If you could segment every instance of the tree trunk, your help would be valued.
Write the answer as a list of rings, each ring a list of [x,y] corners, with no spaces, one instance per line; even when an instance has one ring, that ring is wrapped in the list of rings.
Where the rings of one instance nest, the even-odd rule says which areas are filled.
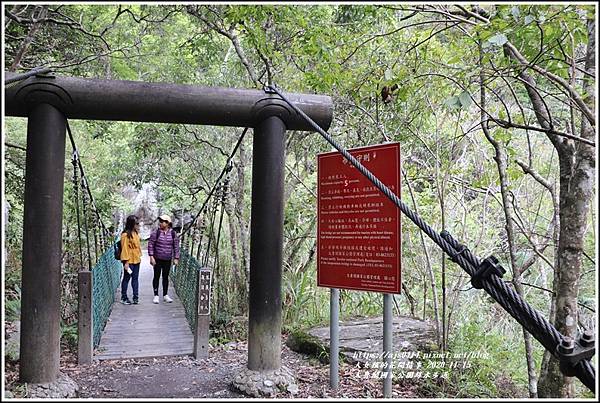
[[[587,215],[593,194],[595,169],[594,146],[559,137],[548,133],[548,137],[558,151],[560,171],[560,230],[558,250],[557,282],[552,286],[556,296],[555,320],[553,325],[565,336],[576,337],[578,319],[577,303],[584,237],[586,231]],[[573,377],[564,377],[559,369],[558,361],[552,357],[549,361],[548,370],[540,379],[539,389],[540,397],[567,398],[574,397]],[[544,128],[549,128],[552,123],[546,107],[541,100],[534,79],[523,70],[518,76],[523,80],[539,123]],[[588,42],[584,69],[595,78],[595,22],[591,18],[588,22]],[[594,138],[595,127],[590,125],[586,112],[582,111],[581,124],[581,137],[590,140]],[[594,112],[595,100],[593,90],[593,83],[586,75],[583,89],[586,94],[586,105]],[[506,55],[515,61],[519,59],[513,50],[505,45]]]
[[[595,161],[594,148],[589,145],[579,142],[573,146],[559,148],[560,170],[560,234],[558,251],[560,270],[554,290],[557,296],[556,303],[556,316],[554,324],[563,335],[576,337],[578,320],[577,302],[583,249],[583,242],[586,230],[588,212],[593,195],[595,175]],[[575,392],[572,378],[562,376],[557,360],[552,357],[549,362],[548,369],[544,382],[544,397],[575,397]],[[595,77],[595,20],[588,20],[588,45],[586,55],[585,70]],[[586,104],[595,113],[595,101],[593,83],[586,77],[583,88],[586,95]],[[581,137],[593,140],[595,128],[589,125],[589,121],[582,115]]]
[[[10,73],[16,71],[20,66],[22,60],[24,56],[28,50],[37,32],[42,24],[41,22],[36,22],[31,25],[27,35],[21,44],[9,69]],[[35,15],[35,9],[32,15],[32,18],[38,19],[45,19],[47,15],[48,10],[48,6],[41,6],[37,15]]]
[[[225,211],[227,215],[230,239],[232,264],[230,268],[234,281],[235,299],[243,298],[245,294],[245,276],[241,274],[243,267],[239,254],[239,240],[237,222],[235,219],[234,206],[231,199],[228,194],[224,204]],[[236,307],[243,309],[243,305],[236,304]],[[238,312],[235,314],[241,314],[244,312]]]
[[[500,187],[503,207],[505,218],[505,227],[509,251],[510,261],[513,273],[512,282],[516,292],[523,297],[523,288],[521,282],[522,269],[516,265],[516,243],[514,226],[513,221],[514,220],[509,199],[508,176],[507,178],[508,159],[507,152],[503,145],[496,141],[488,130],[485,112],[485,106],[486,104],[483,67],[480,62],[481,71],[480,76],[480,98],[482,126],[483,131],[487,139],[495,149],[495,154],[494,159],[497,165],[500,182]],[[531,335],[523,327],[522,329],[525,347],[526,362],[528,371],[528,389],[530,398],[537,398],[537,377],[535,371],[535,365],[533,357],[533,348]]]
[[[238,164],[236,165],[237,181],[237,187],[234,192],[236,196],[235,201],[235,215],[237,219],[239,232],[239,239],[241,248],[241,260],[239,263],[239,272],[243,274],[242,279],[244,284],[243,295],[240,295],[241,301],[244,301],[244,311],[246,311],[249,292],[249,269],[250,261],[249,238],[248,229],[250,224],[249,219],[245,217],[244,205],[244,200],[246,188],[245,177],[245,170],[248,163],[244,141],[241,141],[238,152]]]

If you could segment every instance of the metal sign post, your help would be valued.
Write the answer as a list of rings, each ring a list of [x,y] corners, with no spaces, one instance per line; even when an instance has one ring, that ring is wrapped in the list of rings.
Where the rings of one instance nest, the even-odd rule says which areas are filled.
[[[383,381],[383,390],[384,398],[388,398],[392,397],[392,331],[393,327],[392,308],[392,302],[393,294],[383,294],[383,359],[385,363],[383,372],[387,375],[386,376]]]
[[[330,386],[333,390],[337,390],[339,386],[339,289],[335,288],[331,288],[330,291]]]

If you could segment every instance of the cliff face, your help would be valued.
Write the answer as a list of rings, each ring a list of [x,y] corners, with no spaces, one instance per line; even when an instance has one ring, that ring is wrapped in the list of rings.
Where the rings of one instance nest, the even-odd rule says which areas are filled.
[[[117,211],[114,215],[114,220],[117,224],[118,231],[123,228],[128,215],[134,214],[140,219],[140,236],[142,240],[148,239],[150,235],[158,226],[157,217],[162,214],[168,214],[171,218],[173,222],[173,229],[178,230],[181,226],[184,220],[186,224],[192,220],[192,216],[188,211],[183,211],[183,221],[182,219],[182,210],[166,210],[158,205],[159,194],[154,184],[144,184],[139,191],[133,187],[129,186],[123,189],[122,194],[132,207],[127,211]]]
[[[162,213],[170,214],[160,210],[157,204],[157,190],[153,184],[144,184],[140,190],[138,190],[130,186],[123,188],[122,195],[129,203],[132,208],[128,211],[119,211],[115,212],[114,217],[117,224],[117,229],[121,230],[124,226],[127,216],[134,214],[140,219],[140,235],[141,239],[148,239],[150,234],[157,226],[157,217]]]

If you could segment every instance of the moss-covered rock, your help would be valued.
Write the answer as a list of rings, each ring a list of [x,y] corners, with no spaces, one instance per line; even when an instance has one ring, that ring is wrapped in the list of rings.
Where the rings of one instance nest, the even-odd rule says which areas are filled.
[[[320,339],[310,334],[304,330],[297,329],[291,331],[287,337],[286,344],[291,350],[316,358],[323,363],[329,363],[329,346],[324,344]]]
[[[365,364],[381,354],[382,344],[382,317],[354,318],[340,322],[339,344],[340,360],[352,364]],[[430,322],[411,317],[397,316],[393,318],[393,352],[428,352],[436,350],[435,335],[433,326]],[[286,344],[293,350],[317,358],[325,364],[329,361],[329,341],[330,331],[329,326],[322,326],[309,329],[295,330],[291,331]]]

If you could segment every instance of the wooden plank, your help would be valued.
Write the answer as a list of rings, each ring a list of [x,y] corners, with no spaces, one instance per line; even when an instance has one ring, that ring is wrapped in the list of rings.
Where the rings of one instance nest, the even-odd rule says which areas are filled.
[[[150,346],[154,345],[159,346],[165,345],[186,344],[193,343],[193,338],[178,338],[180,339],[166,340],[155,339],[149,340],[129,341],[113,340],[107,341],[101,346],[105,347],[114,346],[119,346],[125,348],[129,346]]]
[[[180,351],[178,352],[158,353],[146,354],[140,353],[142,354],[134,354],[130,353],[118,354],[105,355],[95,356],[99,360],[115,360],[137,358],[135,359],[149,358],[171,356],[181,356],[192,355],[192,351]]]
[[[169,294],[173,299],[173,303],[164,303],[161,295],[159,304],[152,304],[153,295],[152,284],[153,273],[146,250],[144,251],[140,270],[139,285],[139,295],[140,305],[124,305],[120,303],[120,286],[116,293],[116,300],[95,354],[95,358],[102,360],[182,355],[188,355],[193,353],[194,338],[186,318],[184,308],[175,292],[170,278]],[[128,287],[128,295],[131,300],[131,286]],[[158,290],[162,295],[162,279]]]
[[[88,364],[92,362],[93,350],[93,326],[92,319],[93,315],[92,302],[92,278],[91,271],[87,270],[83,270],[78,272],[78,364]]]

